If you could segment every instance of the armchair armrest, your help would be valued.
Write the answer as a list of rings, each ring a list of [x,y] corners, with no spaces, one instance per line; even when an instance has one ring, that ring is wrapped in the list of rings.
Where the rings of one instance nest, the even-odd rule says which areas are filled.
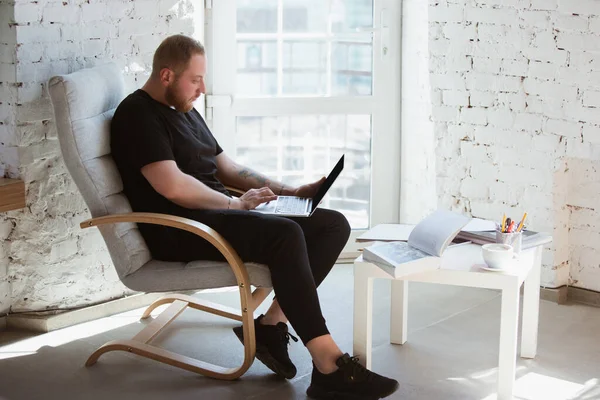
[[[218,232],[206,225],[197,221],[191,219],[165,214],[153,213],[131,212],[133,213],[116,214],[99,217],[86,220],[80,223],[80,227],[84,229],[90,227],[124,222],[131,223],[147,223],[172,227],[193,233],[201,237],[206,240],[219,250],[232,268],[238,282],[249,282],[249,277],[244,264],[235,250]]]
[[[225,186],[225,187],[233,196],[237,197],[241,197],[246,191],[245,191],[241,189],[229,186]]]

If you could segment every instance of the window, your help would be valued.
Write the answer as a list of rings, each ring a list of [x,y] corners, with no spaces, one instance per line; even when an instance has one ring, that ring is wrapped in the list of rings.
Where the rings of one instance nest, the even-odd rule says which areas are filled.
[[[355,231],[364,230],[377,223],[397,221],[399,196],[400,114],[400,28],[385,25],[388,20],[400,20],[400,3],[394,0],[239,0],[235,1],[213,1],[206,32],[209,67],[209,94],[207,98],[207,121],[226,151],[238,161],[286,184],[297,185],[314,181],[327,174],[342,154],[346,155],[345,169],[324,200],[323,206],[339,210],[346,215]]]

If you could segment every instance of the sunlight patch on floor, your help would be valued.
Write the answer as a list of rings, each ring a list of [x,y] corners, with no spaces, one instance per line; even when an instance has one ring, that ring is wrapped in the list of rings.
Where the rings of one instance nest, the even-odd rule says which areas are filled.
[[[83,323],[69,327],[23,339],[6,345],[0,346],[0,359],[5,359],[29,355],[35,353],[42,347],[46,346],[57,347],[78,340],[104,333],[131,324],[140,323],[140,331],[144,327],[139,321],[140,316],[146,307],[121,314]],[[152,313],[153,318],[159,314],[167,306],[161,306]]]
[[[585,383],[581,384],[537,373],[529,373],[516,380],[515,384],[514,397],[515,400],[570,400],[591,399],[594,397],[586,397],[584,393],[588,392],[598,385],[598,379],[592,379]],[[481,400],[496,400],[498,395],[493,394]]]

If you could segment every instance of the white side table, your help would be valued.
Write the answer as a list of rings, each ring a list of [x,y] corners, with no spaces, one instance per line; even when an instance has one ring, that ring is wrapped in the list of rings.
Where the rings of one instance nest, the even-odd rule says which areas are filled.
[[[502,290],[498,380],[498,400],[512,399],[515,376],[520,293],[520,287],[524,283],[521,348],[521,358],[534,358],[537,350],[541,259],[543,245],[522,251],[518,260],[515,260],[513,268],[505,272],[491,272],[479,268],[484,264],[481,254],[481,246],[473,244],[467,244],[447,248],[443,256],[441,269],[426,272],[395,279],[374,264],[363,261],[362,256],[356,259],[354,265],[354,323],[353,352],[367,368],[371,368],[372,338],[372,310],[373,278],[392,279],[390,343],[403,345],[407,339],[407,301],[409,281],[433,283]]]

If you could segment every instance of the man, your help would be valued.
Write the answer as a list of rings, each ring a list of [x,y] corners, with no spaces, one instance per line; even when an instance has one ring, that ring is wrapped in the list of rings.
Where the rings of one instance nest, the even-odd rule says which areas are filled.
[[[296,368],[289,358],[287,346],[290,338],[298,340],[288,333],[288,319],[313,358],[312,382],[307,392],[311,398],[347,398],[381,398],[395,392],[398,382],[375,374],[358,364],[357,359],[341,352],[329,333],[322,315],[316,289],[332,268],[350,233],[349,224],[341,213],[318,208],[311,218],[286,218],[250,211],[260,204],[276,199],[277,195],[293,195],[313,197],[323,180],[293,188],[269,179],[232,161],[223,151],[192,104],[205,90],[206,59],[204,49],[200,43],[186,36],[176,35],[164,40],[155,52],[151,76],[143,87],[126,97],[116,110],[111,126],[111,140],[112,154],[123,179],[124,189],[134,211],[167,213],[193,219],[214,228],[235,248],[243,261],[260,263],[269,266],[276,298],[267,313],[255,320],[258,359],[280,376],[290,379],[296,375]],[[158,225],[140,224],[139,228],[155,258],[169,261],[222,260],[222,255],[206,241],[190,233]],[[238,198],[231,197],[224,185],[246,190],[245,194]],[[243,336],[241,327],[233,329],[241,341]]]

